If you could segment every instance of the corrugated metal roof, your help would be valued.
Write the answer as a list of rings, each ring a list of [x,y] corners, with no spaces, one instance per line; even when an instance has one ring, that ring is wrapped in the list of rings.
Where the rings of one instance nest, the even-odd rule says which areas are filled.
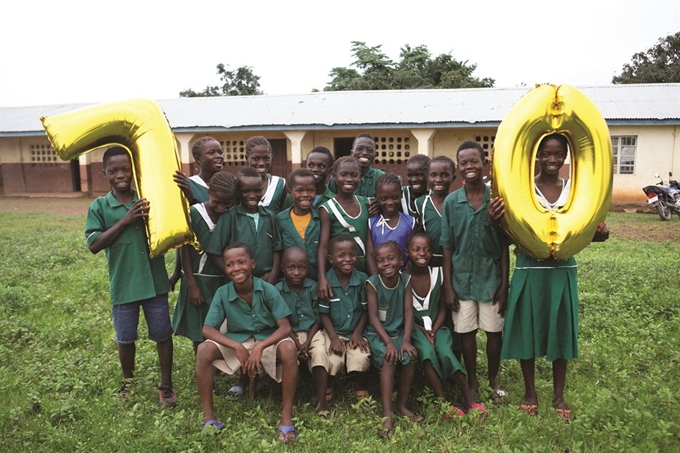
[[[294,129],[385,127],[468,127],[476,124],[497,125],[516,101],[527,92],[528,88],[483,88],[477,89],[334,92],[323,92],[298,95],[190,98],[157,101],[165,112],[173,130]],[[661,122],[668,124],[680,124],[680,84],[643,84],[578,87],[593,100],[609,123],[650,124]],[[0,136],[43,134],[39,119],[41,115],[48,116],[70,111],[94,104],[64,104],[45,106],[0,108]]]

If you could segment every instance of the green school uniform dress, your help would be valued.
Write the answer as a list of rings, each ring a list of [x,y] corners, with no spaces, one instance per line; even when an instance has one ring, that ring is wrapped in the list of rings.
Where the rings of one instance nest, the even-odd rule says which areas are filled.
[[[105,249],[108,264],[111,304],[118,305],[147,299],[170,292],[168,278],[163,255],[150,260],[144,221],[138,218],[132,225],[127,226],[113,243]],[[111,228],[122,219],[138,198],[137,192],[133,190],[133,200],[124,206],[114,197],[113,192],[94,200],[89,207],[86,221],[85,234],[88,247],[102,233]]]
[[[577,263],[573,256],[565,261],[550,259],[539,261],[525,253],[521,253],[517,258],[510,286],[504,331],[502,354],[503,359],[530,359],[545,356],[547,361],[578,358],[578,317],[579,299],[577,287]],[[555,204],[548,203],[537,188],[537,198],[546,209],[557,209],[562,206],[568,195],[570,185],[564,184],[562,194]]]
[[[334,297],[327,302],[323,300],[319,300],[319,313],[329,315],[335,331],[340,336],[351,337],[357,327],[361,317],[366,309],[367,303],[365,287],[365,283],[368,278],[366,274],[355,269],[353,269],[347,286],[343,286],[338,279],[335,269],[331,268],[325,275],[332,289]]]
[[[246,244],[251,248],[256,265],[252,275],[259,277],[272,270],[273,260],[273,251],[282,251],[282,246],[274,214],[269,210],[260,206],[258,210],[259,218],[257,228],[252,217],[248,216],[242,205],[240,204],[231,208],[221,215],[205,250],[211,254],[221,256],[225,248],[230,244],[236,242],[241,242]]]
[[[401,211],[415,218],[418,218],[418,212],[410,206],[415,203],[416,199],[413,198],[411,191],[409,186],[402,186]],[[425,195],[431,194],[431,190],[430,192],[429,189]]]
[[[368,278],[367,285],[371,285],[375,289],[378,305],[378,317],[384,328],[387,334],[391,339],[398,351],[400,350],[404,338],[404,295],[406,287],[410,280],[411,276],[407,274],[400,274],[398,283],[392,288],[385,287],[380,275],[375,275]],[[365,337],[370,346],[372,363],[376,368],[381,369],[383,364],[386,346],[373,327],[370,322],[367,328]],[[411,359],[408,354],[404,354],[400,359],[401,364],[406,365],[410,363]]]
[[[268,174],[268,184],[267,189],[259,203],[259,205],[272,211],[275,215],[281,212],[284,195],[286,183],[284,178],[274,175]]]
[[[453,352],[454,346],[451,331],[445,326],[440,326],[435,335],[435,345],[431,344],[424,333],[418,328],[414,327],[411,342],[417,350],[422,362],[429,360],[440,379],[444,380],[452,376],[457,372],[465,373],[460,363]],[[439,312],[441,300],[441,293],[443,282],[441,267],[429,267],[430,279],[430,287],[426,297],[421,297],[412,289],[415,324],[431,329]]]
[[[312,280],[316,281],[318,277],[318,256],[317,256],[319,244],[320,232],[320,221],[317,209],[311,209],[312,216],[305,231],[305,236],[304,241],[300,236],[293,223],[290,215],[292,207],[283,211],[276,215],[276,221],[278,229],[280,233],[283,250],[297,246],[302,248],[307,252],[309,260],[309,267],[308,278]]]
[[[206,182],[198,175],[194,175],[189,178],[189,184],[193,195],[191,200],[189,200],[191,205],[207,202],[210,198],[208,192],[208,186]]]
[[[348,215],[339,203],[334,198],[321,205],[320,209],[324,209],[328,213],[330,220],[330,233],[329,240],[338,235],[344,234],[350,236],[355,240],[357,247],[357,259],[356,268],[362,272],[366,272],[367,268],[366,263],[366,243],[369,232],[368,225],[368,221],[369,217],[366,198],[354,195],[360,206],[360,213],[355,217]]]
[[[253,277],[253,287],[252,306],[239,297],[233,282],[224,285],[217,290],[205,320],[205,324],[213,327],[219,330],[225,320],[227,320],[225,336],[241,344],[251,337],[261,341],[272,335],[278,328],[277,321],[291,315],[288,306],[274,286],[258,278]]]
[[[501,267],[501,259],[504,249],[508,247],[507,237],[500,228],[491,226],[487,223],[490,197],[490,189],[485,184],[483,203],[476,211],[467,200],[466,185],[446,197],[442,210],[441,247],[452,251],[452,264],[453,268],[452,283],[459,300],[473,300],[479,302],[491,302],[502,282]]]
[[[367,198],[368,197],[375,197],[376,190],[375,187],[377,178],[385,173],[384,171],[371,167],[365,174],[361,176],[360,182],[355,191],[355,195]],[[328,184],[328,188],[335,194],[337,194],[338,190],[335,180],[331,178]]]
[[[218,288],[226,283],[224,271],[220,269],[209,259],[207,252],[198,253],[193,247],[189,247],[191,266],[195,281],[203,296],[204,303],[199,306],[192,305],[189,301],[189,291],[186,277],[183,271],[179,295],[172,319],[172,326],[176,335],[180,335],[197,342],[203,341],[202,328],[212,300]],[[203,204],[197,204],[190,207],[190,219],[193,230],[200,244],[208,244],[215,225],[209,216]]]
[[[429,265],[436,267],[442,266],[442,252],[440,242],[442,227],[442,215],[435,206],[429,193],[415,200],[416,210],[415,217],[418,223],[423,229],[426,234],[430,237],[432,245],[432,251],[433,255]]]
[[[274,287],[281,294],[291,313],[290,322],[293,332],[309,332],[313,324],[319,320],[318,311],[318,299],[316,282],[309,279],[304,279],[300,293],[293,292],[289,287],[285,278]]]

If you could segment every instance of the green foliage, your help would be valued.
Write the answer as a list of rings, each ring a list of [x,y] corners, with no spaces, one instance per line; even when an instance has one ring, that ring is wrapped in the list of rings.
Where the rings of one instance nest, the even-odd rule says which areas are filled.
[[[204,97],[227,96],[260,95],[264,93],[260,90],[260,77],[254,74],[251,67],[247,66],[243,66],[231,71],[223,63],[217,64],[217,73],[224,84],[221,86],[207,86],[203,91],[197,92],[192,89],[184,90],[179,93],[179,97]]]
[[[676,407],[680,378],[676,375],[680,365],[680,307],[677,302],[680,285],[680,243],[617,239],[622,227],[639,229],[641,239],[650,223],[659,224],[657,216],[641,214],[611,214],[607,221],[613,236],[609,241],[592,245],[579,254],[580,332],[580,358],[569,363],[566,397],[577,417],[571,425],[563,424],[551,408],[551,364],[537,359],[537,385],[540,407],[538,416],[531,418],[517,410],[524,390],[518,362],[503,362],[499,381],[509,395],[510,405],[496,407],[488,398],[488,386],[481,389],[482,400],[490,412],[487,420],[472,416],[446,421],[441,417],[451,404],[435,398],[418,375],[408,406],[425,416],[425,422],[414,426],[406,417],[395,417],[395,435],[390,439],[379,439],[376,433],[382,422],[377,372],[371,374],[368,385],[373,397],[356,404],[350,384],[343,378],[335,380],[336,400],[329,407],[331,420],[316,416],[313,383],[308,371],[302,367],[294,420],[301,438],[292,445],[279,445],[275,440],[282,393],[277,385],[265,386],[253,401],[231,402],[224,395],[233,378],[217,379],[214,410],[228,428],[219,434],[201,433],[202,416],[195,380],[191,341],[176,337],[173,379],[180,404],[173,410],[157,406],[158,362],[154,343],[148,340],[144,322],[140,323],[136,375],[127,400],[113,401],[122,380],[111,319],[105,256],[88,252],[83,233],[85,216],[2,212],[0,219],[0,247],[4,253],[0,265],[0,451],[7,452],[135,452],[282,451],[319,452],[431,451],[436,452],[565,452],[676,451],[680,441],[680,414]],[[479,334],[478,370],[483,383],[486,366],[484,336]],[[446,393],[455,401],[460,393],[449,383]],[[166,264],[171,267],[175,257],[168,253]],[[671,228],[678,226],[671,221],[662,225]]]
[[[400,61],[394,62],[381,51],[382,45],[371,47],[360,41],[352,41],[352,50],[355,59],[351,64],[354,68],[337,67],[332,69],[329,75],[333,78],[323,90],[328,91],[367,90],[457,88],[492,87],[496,81],[489,78],[478,79],[472,75],[476,68],[475,64],[457,60],[449,53],[433,57],[425,44],[413,48],[407,44],[400,50]]]
[[[643,52],[635,53],[632,58],[631,63],[624,63],[621,74],[613,77],[612,83],[617,84],[648,83],[680,83],[680,31],[675,34],[660,38],[656,44],[652,47]]]

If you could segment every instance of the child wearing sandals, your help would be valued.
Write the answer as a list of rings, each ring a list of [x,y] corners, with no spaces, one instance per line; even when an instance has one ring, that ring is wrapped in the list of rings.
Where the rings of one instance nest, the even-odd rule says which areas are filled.
[[[408,245],[409,265],[408,272],[411,276],[411,280],[415,325],[412,336],[412,341],[421,359],[426,381],[437,397],[445,399],[442,382],[452,378],[461,391],[464,405],[462,410],[454,406],[443,415],[445,419],[455,416],[461,416],[474,409],[486,413],[485,407],[481,404],[475,403],[464,370],[452,351],[453,343],[450,330],[444,325],[448,311],[442,300],[442,286],[443,282],[441,268],[428,266],[432,258],[431,239],[424,232],[418,232],[411,237]]]
[[[270,284],[252,275],[255,264],[250,248],[242,243],[233,243],[224,250],[225,273],[231,281],[217,290],[203,327],[203,335],[206,339],[198,348],[196,360],[196,374],[204,421],[203,429],[213,428],[220,431],[225,425],[215,417],[213,402],[213,366],[230,375],[240,370],[245,375],[254,377],[264,370],[272,379],[282,384],[282,407],[278,438],[280,442],[287,442],[298,437],[292,422],[292,414],[298,375],[297,351],[294,342],[290,337],[291,329],[288,317],[291,313],[278,291]],[[226,319],[226,330],[224,334],[218,330]]]
[[[357,257],[356,244],[352,238],[346,235],[337,235],[328,244],[329,254],[325,259],[329,260],[332,266],[326,274],[330,292],[328,299],[319,299],[319,314],[321,323],[324,329],[321,333],[324,342],[313,340],[309,353],[311,367],[315,382],[319,414],[326,419],[330,416],[325,404],[333,399],[333,377],[344,368],[347,374],[352,376],[356,398],[360,399],[369,395],[365,388],[366,373],[370,366],[370,352],[368,344],[363,336],[367,323],[365,282],[369,277],[355,268]]]
[[[408,410],[406,405],[415,370],[415,363],[417,352],[411,341],[414,318],[413,311],[410,275],[400,273],[402,262],[402,255],[397,242],[387,241],[377,246],[375,250],[375,259],[379,274],[370,277],[366,283],[368,307],[369,326],[366,333],[366,338],[370,346],[373,365],[380,370],[380,385],[384,419],[382,428],[379,432],[380,437],[391,437],[393,433],[392,403],[393,383],[397,367],[401,367],[397,396],[396,412],[411,419],[415,423],[421,422],[424,418]]]

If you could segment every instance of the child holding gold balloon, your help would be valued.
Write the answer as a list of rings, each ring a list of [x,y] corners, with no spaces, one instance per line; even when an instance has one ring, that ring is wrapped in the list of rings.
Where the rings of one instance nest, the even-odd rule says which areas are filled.
[[[505,333],[502,355],[503,359],[519,359],[525,384],[525,394],[519,409],[534,417],[538,410],[538,397],[535,386],[535,358],[545,356],[553,365],[553,391],[552,404],[556,411],[565,422],[570,422],[575,417],[563,398],[568,360],[578,357],[577,339],[578,331],[578,307],[579,303],[576,278],[577,266],[573,256],[564,262],[551,258],[539,261],[522,251],[518,256],[511,284],[506,314]],[[540,171],[534,178],[536,199],[547,210],[557,210],[565,204],[570,190],[570,181],[558,177],[568,155],[568,139],[563,135],[555,133],[545,136],[539,144],[536,159]],[[497,223],[506,212],[502,198],[495,198],[490,202],[489,223]],[[609,234],[606,226],[603,222],[598,227],[593,241],[605,241]]]
[[[451,309],[455,332],[461,335],[462,351],[470,388],[475,397],[479,388],[476,361],[477,352],[476,333],[479,328],[485,331],[487,339],[488,379],[492,393],[491,397],[496,403],[504,402],[505,393],[500,389],[497,379],[500,363],[505,306],[508,292],[509,266],[508,239],[500,227],[490,225],[488,219],[490,188],[483,182],[483,168],[486,163],[483,147],[474,141],[466,141],[460,145],[456,154],[459,170],[465,185],[447,197],[442,210],[441,243],[443,254],[443,272],[445,300]]]

